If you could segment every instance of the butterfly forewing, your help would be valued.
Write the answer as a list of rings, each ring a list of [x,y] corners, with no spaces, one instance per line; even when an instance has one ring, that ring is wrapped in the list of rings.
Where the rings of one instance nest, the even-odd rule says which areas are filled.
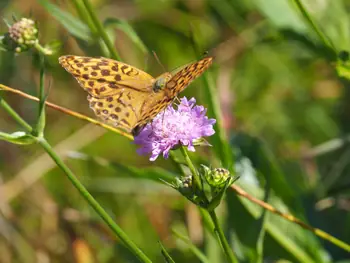
[[[188,65],[181,69],[177,72],[174,75],[167,84],[166,87],[165,91],[166,91],[168,97],[175,97],[187,87],[194,80],[199,76],[205,71],[207,70],[212,63],[213,59],[213,57],[207,57],[199,61]]]
[[[159,92],[153,95],[150,100],[146,101],[141,108],[141,114],[139,122],[139,125],[146,123],[155,117],[158,113],[162,111],[169,106],[177,95],[181,92],[195,79],[208,69],[212,63],[213,57],[207,57],[199,61],[188,65],[177,71],[167,83],[165,87]]]
[[[141,92],[147,92],[151,89],[154,82],[154,78],[148,74],[136,68],[121,62],[105,58],[98,58],[84,57],[68,55],[60,57],[59,60],[60,64],[70,73],[74,76],[82,88],[83,88],[90,94],[95,97],[105,97],[119,93],[120,89],[127,88],[137,89]]]

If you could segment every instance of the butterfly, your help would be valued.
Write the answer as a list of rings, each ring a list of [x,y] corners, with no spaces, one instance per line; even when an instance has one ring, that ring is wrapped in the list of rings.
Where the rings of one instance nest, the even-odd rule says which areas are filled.
[[[69,55],[59,57],[59,62],[69,73],[73,75],[83,89],[87,91],[89,104],[95,114],[106,122],[129,132],[135,136],[141,131],[143,127],[157,115],[169,106],[181,91],[183,91],[192,81],[203,73],[212,63],[213,57],[208,56],[196,62],[186,65],[178,70],[174,73],[167,72],[156,78],[137,68],[121,62],[103,57],[97,58]]]

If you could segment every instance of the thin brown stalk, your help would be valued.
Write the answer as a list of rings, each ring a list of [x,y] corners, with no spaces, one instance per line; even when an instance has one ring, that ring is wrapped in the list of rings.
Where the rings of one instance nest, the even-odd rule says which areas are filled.
[[[133,140],[133,136],[128,133],[120,130],[104,123],[96,120],[87,116],[76,112],[66,108],[47,101],[45,102],[48,107],[49,107],[64,113],[78,118],[89,122],[102,127],[109,130],[113,132],[124,136],[128,138],[129,139]],[[0,84],[0,90],[8,91],[16,94],[21,96],[38,102],[39,100],[38,98],[30,95],[26,93],[9,87],[2,84]]]
[[[312,232],[316,235],[344,249],[345,250],[350,252],[350,245],[332,236],[320,229],[316,228],[313,227],[305,223],[299,219],[290,214],[284,213],[278,210],[269,204],[250,195],[237,185],[232,185],[231,188],[234,191],[239,195],[262,207],[263,208],[293,223],[297,224],[303,228]]]

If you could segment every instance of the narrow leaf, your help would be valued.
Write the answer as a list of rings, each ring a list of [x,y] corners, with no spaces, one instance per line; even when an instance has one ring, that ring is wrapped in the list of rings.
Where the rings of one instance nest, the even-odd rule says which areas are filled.
[[[132,27],[129,23],[124,20],[113,18],[109,18],[105,20],[104,25],[106,28],[111,27],[115,27],[123,31],[133,42],[143,53],[147,53],[148,51],[146,46]]]
[[[77,18],[73,16],[69,13],[64,11],[57,6],[53,4],[46,0],[38,0],[39,3],[64,27],[65,27],[67,31],[77,38],[88,42],[92,42],[93,40],[92,35],[91,37],[91,32],[88,27]]]
[[[27,145],[32,144],[35,142],[35,138],[33,136],[22,131],[18,131],[11,134],[0,132],[0,140],[3,140],[12,143],[22,145]]]

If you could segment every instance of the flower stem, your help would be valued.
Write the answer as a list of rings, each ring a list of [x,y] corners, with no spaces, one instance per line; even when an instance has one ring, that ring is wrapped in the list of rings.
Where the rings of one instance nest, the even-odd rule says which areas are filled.
[[[238,263],[238,261],[229,245],[227,240],[219,223],[216,214],[214,210],[208,212],[212,221],[214,225],[214,232],[216,233],[219,240],[221,246],[228,260],[228,262],[233,263]],[[189,168],[192,174],[194,183],[195,183],[199,190],[203,190],[199,173],[198,172],[188,154],[188,152],[184,145],[180,147],[182,153]],[[203,192],[203,196],[205,197],[205,195]],[[208,213],[207,209],[205,213]]]
[[[60,169],[66,174],[68,178],[84,198],[89,204],[99,215],[110,228],[114,233],[117,237],[121,239],[126,247],[142,262],[151,263],[152,261],[131,241],[127,235],[113,220],[94,198],[80,182],[68,167],[64,163],[59,157],[53,150],[51,146],[46,140],[45,138],[38,138],[38,142],[55,162]]]
[[[92,6],[89,0],[83,0],[83,2],[87,11],[89,14],[93,23],[96,28],[98,33],[103,40],[107,47],[110,53],[111,58],[118,60],[121,60],[119,55],[114,47],[114,46],[107,33],[104,29],[103,26],[96,15]]]
[[[40,53],[44,55],[51,55],[53,54],[52,50],[49,49],[42,46],[41,45],[38,41],[37,41],[34,46],[36,50]]]
[[[93,34],[95,34],[97,31],[95,25],[92,21],[92,20],[87,11],[84,7],[80,0],[73,0],[70,2],[72,2],[75,8],[76,9],[79,16],[88,26]]]
[[[233,251],[230,246],[219,223],[215,211],[209,211],[209,214],[213,222],[215,227],[214,230],[216,233],[219,239],[221,245],[227,258],[228,262],[233,263],[238,263],[238,261],[233,252]]]
[[[76,188],[87,202],[97,213],[110,228],[113,232],[136,257],[142,262],[149,263],[153,262],[132,242],[124,231],[119,227],[102,207],[79,181],[70,169],[66,166],[62,160],[56,153],[51,146],[44,137],[40,136],[36,138],[37,142],[39,143],[62,171],[66,174],[68,178],[71,182]],[[29,132],[32,132],[32,127],[24,120],[0,97],[0,106],[2,106],[8,114],[12,117]]]
[[[189,168],[192,174],[192,177],[196,186],[199,190],[202,190],[202,186],[200,176],[197,170],[194,166],[194,165],[191,160],[188,154],[188,152],[184,145],[180,147],[180,148],[183,155],[185,159],[185,161]]]

